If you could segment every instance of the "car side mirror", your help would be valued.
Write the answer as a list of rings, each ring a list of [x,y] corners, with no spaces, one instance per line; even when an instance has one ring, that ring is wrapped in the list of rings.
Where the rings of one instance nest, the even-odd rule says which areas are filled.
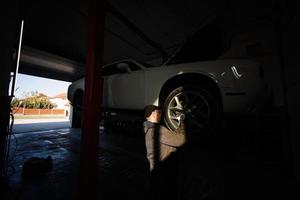
[[[128,64],[126,63],[118,63],[117,66],[118,69],[123,72],[131,73],[131,70]]]

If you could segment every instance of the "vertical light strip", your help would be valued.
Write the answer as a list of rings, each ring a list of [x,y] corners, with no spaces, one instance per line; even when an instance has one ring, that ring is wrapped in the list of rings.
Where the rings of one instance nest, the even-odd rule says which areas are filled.
[[[14,92],[17,80],[17,76],[19,69],[20,58],[21,54],[22,40],[23,34],[24,20],[21,20],[21,27],[20,32],[19,43],[17,56],[16,69],[13,75],[13,81],[11,93],[11,96],[13,96],[15,91]]]

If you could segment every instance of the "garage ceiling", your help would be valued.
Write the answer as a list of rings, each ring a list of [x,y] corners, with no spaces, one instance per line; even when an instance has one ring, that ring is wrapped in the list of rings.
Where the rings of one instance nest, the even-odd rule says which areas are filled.
[[[245,19],[253,17],[252,8],[257,8],[258,5],[263,8],[268,8],[270,4],[254,3],[252,1],[240,3],[231,1],[210,0],[205,1],[193,0],[132,0],[128,1],[116,0],[109,0],[109,6],[106,12],[104,48],[104,64],[110,63],[122,59],[133,59],[158,65],[162,63],[162,50],[169,56],[173,55],[177,49],[185,44],[186,39],[218,16],[222,15],[227,12],[227,16],[233,15],[230,11],[234,10],[234,15],[240,14]],[[26,0],[20,4],[21,11],[24,23],[23,47],[22,51],[20,71],[22,73],[67,81],[73,81],[84,74],[84,66],[86,54],[88,0]],[[266,13],[265,9],[256,10],[255,17]],[[233,6],[247,9],[234,9]],[[244,11],[249,9],[249,13]]]

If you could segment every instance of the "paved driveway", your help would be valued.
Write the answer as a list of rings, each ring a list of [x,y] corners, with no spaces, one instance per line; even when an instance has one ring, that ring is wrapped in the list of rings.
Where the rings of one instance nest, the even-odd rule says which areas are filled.
[[[38,131],[53,130],[65,128],[70,128],[70,123],[68,119],[64,118],[54,118],[50,119],[15,119],[13,129],[13,133],[21,133]]]

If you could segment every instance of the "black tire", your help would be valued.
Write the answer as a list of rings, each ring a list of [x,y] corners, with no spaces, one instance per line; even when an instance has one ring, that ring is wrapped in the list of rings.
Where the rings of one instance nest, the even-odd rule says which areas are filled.
[[[185,120],[184,120],[187,131],[193,133],[198,133],[201,135],[205,133],[210,133],[215,130],[218,126],[220,121],[221,111],[220,106],[218,102],[216,97],[206,89],[189,85],[176,87],[167,97],[164,102],[164,120],[169,129],[173,130],[177,129],[180,122],[180,117],[184,115]]]
[[[83,103],[83,92],[81,91],[78,92],[77,91],[74,97],[73,106],[72,120],[71,127],[74,128],[81,128],[82,121]]]

